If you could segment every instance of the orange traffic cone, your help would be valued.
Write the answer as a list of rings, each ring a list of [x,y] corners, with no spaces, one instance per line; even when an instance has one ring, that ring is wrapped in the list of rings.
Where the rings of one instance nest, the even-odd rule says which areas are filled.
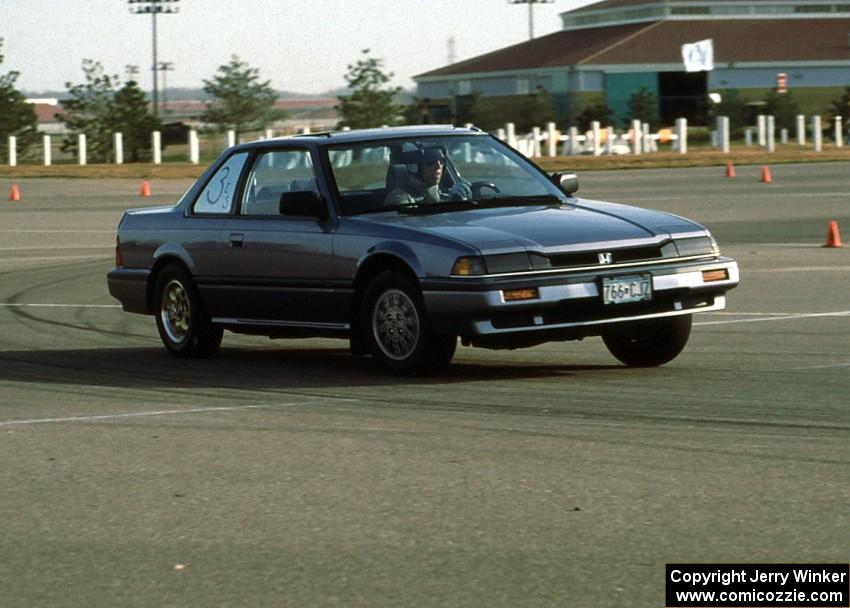
[[[772,178],[770,170],[768,166],[763,166],[762,169],[760,182],[765,183],[772,183]]]
[[[831,220],[828,224],[828,228],[826,240],[824,247],[829,248],[838,248],[842,247],[837,221]]]
[[[21,199],[20,190],[16,184],[12,184],[10,188],[9,201],[20,201]]]
[[[732,162],[733,161],[727,161],[726,170],[726,177],[728,178],[732,178],[736,177],[736,174],[734,166]]]
[[[151,197],[151,192],[149,183],[146,180],[141,182],[140,190],[139,195],[143,197]]]

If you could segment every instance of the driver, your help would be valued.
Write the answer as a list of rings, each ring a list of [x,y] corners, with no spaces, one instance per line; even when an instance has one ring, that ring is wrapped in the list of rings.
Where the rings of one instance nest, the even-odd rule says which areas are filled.
[[[472,198],[472,192],[468,183],[458,180],[449,192],[442,192],[439,188],[446,162],[445,156],[442,150],[435,148],[427,148],[413,151],[413,160],[417,166],[416,174],[408,174],[407,183],[390,191],[385,200],[385,205],[408,205],[422,203],[434,203],[444,201],[458,201]],[[404,157],[410,157],[411,153],[405,153]],[[415,164],[411,162],[406,164]]]

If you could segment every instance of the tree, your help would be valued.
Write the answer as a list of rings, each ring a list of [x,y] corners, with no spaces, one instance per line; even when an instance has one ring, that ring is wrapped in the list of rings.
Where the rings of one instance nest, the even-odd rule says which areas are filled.
[[[745,100],[743,100],[736,89],[729,89],[722,92],[720,102],[712,105],[710,114],[713,125],[718,117],[725,116],[729,118],[731,135],[739,137],[748,124],[750,119],[747,105]]]
[[[25,96],[14,87],[20,73],[16,71],[11,71],[5,74],[0,74],[0,149],[4,149],[9,136],[15,136],[17,140],[17,148],[22,155],[37,139],[37,118],[32,105],[26,102]],[[3,39],[0,37],[0,65],[4,59],[2,52]]]
[[[336,107],[341,117],[337,127],[364,128],[398,124],[402,108],[394,102],[394,97],[401,89],[400,87],[388,88],[381,88],[392,79],[393,73],[386,74],[381,70],[383,61],[369,56],[369,48],[361,51],[363,57],[354,64],[348,64],[345,79],[351,94],[338,96],[340,103]]]
[[[108,162],[112,151],[113,125],[113,108],[114,84],[118,82],[118,77],[106,74],[101,63],[88,59],[83,59],[82,66],[85,82],[80,84],[65,83],[71,98],[62,102],[66,112],[60,116],[70,134],[63,140],[62,151],[77,154],[77,134],[85,134],[87,139],[87,153],[89,158],[96,162]]]
[[[848,86],[841,97],[833,102],[831,108],[831,112],[832,116],[840,116],[842,119],[842,124],[846,130],[850,125],[850,86]]]
[[[66,112],[60,117],[69,132],[62,144],[62,151],[77,154],[78,134],[86,134],[87,157],[96,162],[107,162],[113,153],[113,133],[122,132],[124,148],[132,162],[142,160],[143,153],[149,151],[151,146],[151,133],[159,127],[159,122],[150,112],[144,95],[135,81],[127,81],[120,90],[115,90],[120,78],[106,74],[101,63],[88,59],[83,59],[84,82],[80,84],[65,83],[71,98],[62,102]]]
[[[796,122],[796,117],[799,113],[799,106],[790,91],[781,94],[773,90],[768,93],[764,110],[765,114],[774,116],[775,124],[776,128],[794,129]]]
[[[585,132],[591,129],[592,122],[597,121],[600,123],[601,127],[605,128],[609,126],[613,112],[605,103],[599,102],[585,107],[577,119],[578,124],[578,128],[581,132]]]
[[[124,149],[132,163],[142,160],[143,154],[149,154],[152,145],[151,138],[151,133],[160,128],[160,124],[156,117],[148,110],[148,103],[144,93],[135,81],[131,80],[115,93],[112,102],[109,123],[114,131],[122,132]]]
[[[215,124],[224,129],[228,128],[236,131],[237,136],[244,131],[261,129],[268,126],[273,122],[285,118],[286,114],[273,108],[278,96],[270,84],[270,80],[260,81],[259,69],[253,68],[233,54],[229,63],[220,66],[212,80],[204,80],[204,91],[215,99],[207,105],[207,109],[201,118],[206,122]]]
[[[659,107],[657,95],[645,87],[641,87],[637,92],[631,95],[628,102],[629,115],[625,120],[625,126],[630,128],[632,120],[639,120],[643,123],[648,123],[653,131],[658,126],[659,120]]]

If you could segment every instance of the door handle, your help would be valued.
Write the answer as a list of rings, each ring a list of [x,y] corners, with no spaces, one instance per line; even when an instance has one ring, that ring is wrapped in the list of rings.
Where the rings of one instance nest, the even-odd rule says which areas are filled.
[[[231,233],[229,239],[230,237],[230,243],[231,247],[236,248],[241,248],[243,244],[244,240],[244,235],[240,233]]]

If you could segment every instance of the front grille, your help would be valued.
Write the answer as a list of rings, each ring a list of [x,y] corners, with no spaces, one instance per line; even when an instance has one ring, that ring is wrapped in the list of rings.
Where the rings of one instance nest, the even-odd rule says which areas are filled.
[[[661,245],[653,245],[605,251],[581,252],[574,253],[554,254],[548,256],[552,268],[564,268],[600,265],[598,257],[599,253],[612,253],[612,264],[656,260],[665,256]]]

